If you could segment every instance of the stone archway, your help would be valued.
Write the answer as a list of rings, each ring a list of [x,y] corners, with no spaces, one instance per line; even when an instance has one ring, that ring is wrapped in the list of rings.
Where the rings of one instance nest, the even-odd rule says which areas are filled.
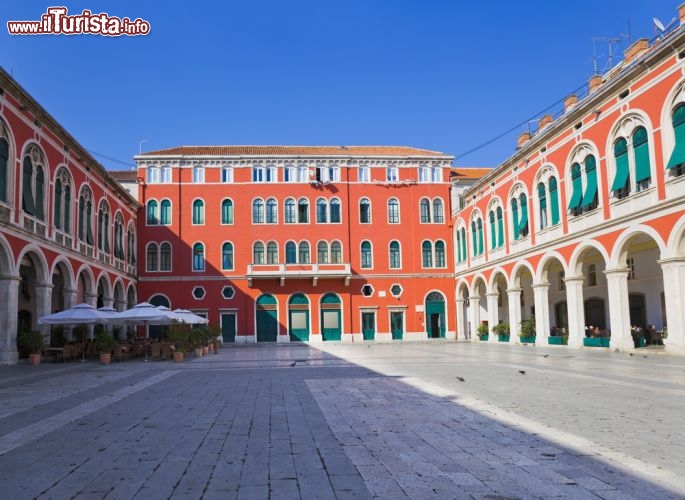
[[[41,317],[50,314],[52,284],[48,277],[47,265],[43,256],[38,250],[27,250],[20,258],[19,263],[19,279],[20,277],[18,296],[17,332],[39,330],[45,335],[49,329],[47,325],[39,327],[37,320]]]
[[[566,294],[566,271],[561,255],[552,254],[543,258],[539,265],[537,280],[534,286],[536,305],[536,329],[538,333],[536,343],[540,345],[554,344],[559,345],[566,344],[568,337],[568,308]]]
[[[491,278],[490,292],[488,294],[489,302],[488,307],[491,332],[489,342],[497,342],[501,340],[499,334],[492,333],[495,325],[502,324],[509,325],[509,317],[508,284],[507,277],[502,270],[496,270]],[[503,334],[501,341],[507,341],[506,336]]]
[[[0,314],[0,365],[16,364],[18,357],[16,343],[18,312],[18,292],[20,280],[14,273],[13,258],[10,246],[0,237],[0,304],[3,304],[3,308],[4,314]]]

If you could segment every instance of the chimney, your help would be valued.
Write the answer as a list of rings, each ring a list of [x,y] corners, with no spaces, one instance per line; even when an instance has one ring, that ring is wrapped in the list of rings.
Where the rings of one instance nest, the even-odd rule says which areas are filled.
[[[678,12],[679,16],[680,24],[685,24],[685,2],[678,7]]]
[[[568,112],[569,111],[575,106],[578,101],[578,97],[574,94],[573,94],[569,96],[564,100],[564,112]]]
[[[601,85],[603,79],[601,75],[593,75],[589,80],[589,89],[590,93],[592,93],[598,89]]]
[[[628,64],[635,59],[641,55],[649,49],[649,42],[647,38],[641,38],[636,41],[631,45],[624,51],[624,63]]]
[[[517,142],[517,149],[521,149],[530,139],[532,135],[528,132],[524,132],[519,135]]]
[[[540,118],[538,122],[538,130],[542,129],[553,122],[553,117],[551,114],[547,114]]]

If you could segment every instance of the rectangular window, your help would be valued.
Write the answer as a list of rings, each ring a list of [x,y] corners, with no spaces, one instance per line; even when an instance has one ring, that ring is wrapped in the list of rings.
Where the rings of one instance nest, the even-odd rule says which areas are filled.
[[[172,182],[171,175],[171,168],[169,167],[163,167],[161,170],[161,182],[164,183],[170,183]]]
[[[193,170],[193,183],[204,183],[205,181],[204,168],[202,167],[194,167]]]
[[[297,169],[294,167],[289,166],[284,169],[284,182],[291,183],[297,182]]]
[[[298,169],[298,182],[302,183],[306,183],[309,182],[309,171],[308,167],[304,166],[299,166]]]
[[[431,179],[433,183],[438,183],[442,182],[442,168],[440,167],[432,167],[431,172]]]
[[[595,264],[589,264],[588,267],[588,286],[596,286],[597,284],[597,277],[596,268]]]
[[[386,175],[386,180],[389,182],[397,182],[398,180],[398,167],[394,166],[391,166],[387,168]]]
[[[332,166],[330,167],[329,168],[329,181],[332,182],[340,182],[340,167],[338,166]]]
[[[362,183],[366,183],[370,182],[370,167],[366,166],[360,166],[358,169],[358,182]]]
[[[233,173],[233,168],[229,167],[223,167],[221,171],[221,182],[224,183],[230,183],[234,182]]]
[[[419,182],[422,183],[428,183],[430,180],[430,170],[428,166],[420,166],[419,169]]]
[[[558,289],[559,291],[563,291],[566,289],[565,284],[565,273],[563,270],[558,273],[558,278],[559,282]]]
[[[268,166],[266,170],[266,182],[278,182],[277,171],[276,167],[274,166]]]
[[[253,167],[252,172],[252,182],[257,182],[259,183],[264,182],[264,169],[261,167]]]
[[[626,263],[629,270],[627,279],[632,280],[636,279],[635,268],[635,261],[633,257],[631,257],[627,259],[627,263]]]

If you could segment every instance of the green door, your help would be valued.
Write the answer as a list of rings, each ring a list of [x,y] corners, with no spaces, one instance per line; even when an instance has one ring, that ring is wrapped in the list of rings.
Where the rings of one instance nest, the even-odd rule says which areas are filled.
[[[224,344],[225,343],[231,343],[235,342],[236,330],[236,313],[222,313],[220,318],[221,322],[221,331]]]
[[[309,302],[306,296],[302,294],[294,294],[289,301],[289,335],[291,341],[300,341],[304,342],[309,340]]]
[[[341,323],[341,302],[338,296],[332,293],[328,293],[322,297],[321,304],[321,325],[322,339],[325,341],[340,341],[342,332]]]
[[[391,331],[393,340],[403,340],[403,331],[404,327],[403,322],[404,313],[400,311],[393,311],[390,313]]]
[[[375,336],[375,312],[362,312],[362,331],[364,340],[374,340]]]
[[[257,342],[276,342],[277,338],[278,325],[277,314],[277,300],[271,295],[263,295],[257,300],[256,309],[256,318]]]
[[[426,331],[428,338],[445,338],[445,303],[444,298],[439,292],[433,292],[427,296],[425,307],[425,317]]]

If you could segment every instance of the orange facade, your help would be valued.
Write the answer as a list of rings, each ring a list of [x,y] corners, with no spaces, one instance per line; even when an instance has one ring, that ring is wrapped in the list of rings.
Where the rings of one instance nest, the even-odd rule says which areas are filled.
[[[140,188],[142,236],[138,250],[146,262],[140,269],[139,297],[207,314],[212,324],[236,320],[236,341],[287,340],[325,340],[323,308],[340,310],[338,325],[341,340],[392,337],[391,315],[394,311],[395,330],[401,329],[402,338],[425,338],[432,333],[431,319],[426,319],[426,298],[435,291],[445,304],[436,336],[454,336],[454,283],[451,272],[451,247],[449,175],[451,158],[439,153],[410,148],[344,147],[261,147],[254,151],[240,147],[194,148],[189,151],[170,150],[138,155],[139,176],[146,179]],[[277,339],[259,333],[260,310],[275,311]],[[306,333],[293,334],[293,310],[306,311]],[[267,295],[274,304],[258,305],[258,298]],[[322,305],[332,299],[333,293],[340,304]],[[198,248],[202,248],[203,265],[199,265]],[[230,221],[225,204],[230,202]],[[230,245],[230,257],[223,251]],[[299,293],[306,299],[292,298]]]

